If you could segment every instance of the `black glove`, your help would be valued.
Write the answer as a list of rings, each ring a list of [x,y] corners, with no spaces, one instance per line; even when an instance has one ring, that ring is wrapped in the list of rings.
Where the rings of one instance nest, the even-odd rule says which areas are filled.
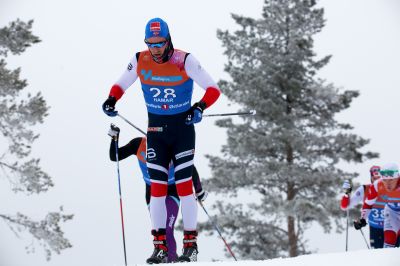
[[[186,120],[186,124],[189,125],[201,122],[202,118],[202,114],[206,107],[206,105],[204,102],[200,101],[201,102],[196,103],[188,110],[188,114]]]
[[[115,97],[111,96],[109,96],[107,100],[103,103],[102,107],[105,114],[112,117],[116,116],[118,113],[115,109],[115,105],[117,101]]]
[[[108,134],[109,136],[113,138],[113,140],[118,140],[119,135],[120,131],[120,129],[116,126],[113,124],[111,124],[110,127]]]
[[[360,218],[362,219],[356,220],[354,222],[354,227],[356,230],[360,230],[361,228],[366,226],[367,224],[365,219],[364,218]]]
[[[208,192],[203,189],[201,191],[197,192],[196,193],[196,199],[199,201],[204,202],[208,195]]]

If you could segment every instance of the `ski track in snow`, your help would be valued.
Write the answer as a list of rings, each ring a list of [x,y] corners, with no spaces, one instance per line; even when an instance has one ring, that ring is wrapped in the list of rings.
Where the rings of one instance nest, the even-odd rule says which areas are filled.
[[[363,250],[338,253],[316,254],[305,255],[292,258],[280,258],[258,261],[251,261],[249,260],[236,262],[228,258],[227,261],[219,262],[194,262],[189,265],[196,266],[226,266],[230,265],[239,266],[311,266],[400,266],[400,248],[392,248],[390,249]],[[134,264],[137,266],[144,266],[149,264]],[[170,264],[160,264],[163,265],[172,265]]]

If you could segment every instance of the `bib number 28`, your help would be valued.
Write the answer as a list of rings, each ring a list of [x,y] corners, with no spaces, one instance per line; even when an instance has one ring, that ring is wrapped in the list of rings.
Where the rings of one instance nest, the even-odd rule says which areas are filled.
[[[176,97],[175,90],[171,88],[166,88],[162,90],[158,88],[151,88],[150,91],[154,93],[153,98],[156,98],[160,96],[166,99],[169,97],[173,97],[174,98]],[[161,95],[162,94],[164,95]]]

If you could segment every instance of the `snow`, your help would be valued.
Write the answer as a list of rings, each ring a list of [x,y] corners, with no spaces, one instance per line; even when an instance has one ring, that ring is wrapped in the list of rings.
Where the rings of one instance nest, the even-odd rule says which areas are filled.
[[[242,261],[234,262],[236,261],[213,262],[201,262],[191,263],[190,266],[226,266],[230,265],[239,266],[345,266],[349,265],[354,266],[362,265],[363,266],[400,266],[400,248],[392,248],[389,249],[362,250],[338,253],[320,254],[315,254],[299,256],[294,258],[281,258],[259,261]],[[144,266],[148,264],[140,264]]]

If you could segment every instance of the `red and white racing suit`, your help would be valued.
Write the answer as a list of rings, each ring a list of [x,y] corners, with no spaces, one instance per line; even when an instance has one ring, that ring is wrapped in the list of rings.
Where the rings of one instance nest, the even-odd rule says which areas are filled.
[[[372,207],[379,198],[381,201],[386,203],[384,210],[384,247],[395,247],[397,239],[400,235],[400,182],[398,182],[397,187],[392,191],[386,190],[382,179],[379,179],[373,183],[373,184],[370,188],[369,194],[364,202],[362,216],[365,220],[367,218]]]

